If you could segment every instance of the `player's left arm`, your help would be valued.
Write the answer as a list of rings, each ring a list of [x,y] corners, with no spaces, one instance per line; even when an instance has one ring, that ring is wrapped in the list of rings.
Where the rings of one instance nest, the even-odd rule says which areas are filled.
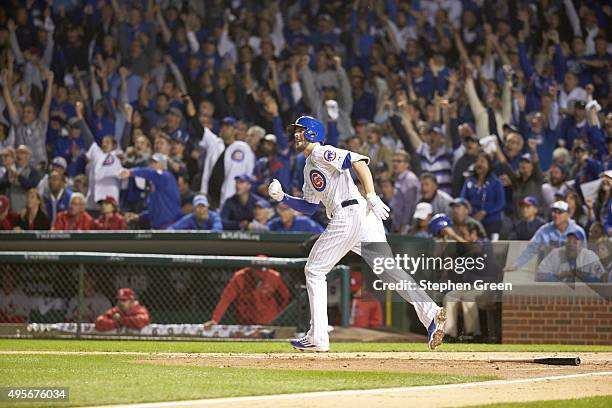
[[[354,171],[361,183],[367,196],[372,193],[376,194],[375,193],[373,179],[371,172],[365,160],[361,160],[351,163],[351,164]]]
[[[372,174],[365,160],[360,160],[351,163],[352,167],[364,188],[366,194],[366,198],[371,209],[379,220],[386,220],[389,216],[390,209],[380,198],[375,192]]]

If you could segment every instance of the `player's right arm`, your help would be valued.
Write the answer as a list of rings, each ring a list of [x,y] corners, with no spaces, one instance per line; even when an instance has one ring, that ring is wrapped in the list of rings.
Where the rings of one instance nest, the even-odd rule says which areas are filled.
[[[268,188],[268,192],[270,197],[277,201],[282,202],[289,206],[291,208],[307,215],[312,215],[317,211],[319,207],[319,203],[315,203],[307,201],[302,198],[294,197],[285,193],[284,192],[280,183],[276,178],[270,184]]]

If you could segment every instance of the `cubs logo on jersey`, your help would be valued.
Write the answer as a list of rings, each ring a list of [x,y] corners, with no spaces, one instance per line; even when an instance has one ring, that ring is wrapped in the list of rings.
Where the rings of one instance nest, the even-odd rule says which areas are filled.
[[[337,156],[336,152],[332,150],[326,150],[323,155],[324,159],[329,162],[331,162],[335,160]]]
[[[114,161],[114,157],[112,154],[108,154],[102,164],[104,166],[109,166],[113,164],[115,160]]]
[[[235,150],[232,154],[231,156],[232,160],[239,162],[240,162],[243,160],[244,160],[245,155],[243,151],[241,150]]]
[[[315,189],[316,190],[320,192],[324,191],[326,187],[326,179],[322,172],[321,172],[317,170],[311,170],[309,176],[311,183]]]

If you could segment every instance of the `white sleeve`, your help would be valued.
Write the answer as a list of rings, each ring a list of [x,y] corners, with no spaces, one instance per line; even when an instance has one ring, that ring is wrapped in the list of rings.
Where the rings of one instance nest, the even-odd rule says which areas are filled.
[[[574,36],[582,37],[582,34],[580,20],[575,8],[571,0],[565,0],[563,1],[567,17],[573,30]]]
[[[249,145],[246,145],[245,148],[246,152],[245,153],[246,158],[245,160],[247,168],[246,169],[248,174],[253,174],[256,157]]]
[[[280,11],[276,12],[275,21],[271,35],[275,49],[275,56],[279,56],[282,50],[285,46],[285,40],[283,32],[283,28],[284,28],[282,15]]]
[[[335,148],[331,146],[321,146],[314,149],[312,153],[313,162],[322,167],[332,168],[338,171],[341,171],[350,167],[346,162],[347,160],[351,163],[363,160],[369,165],[370,160],[368,157],[357,153],[342,149]]]
[[[230,38],[227,30],[224,30],[218,42],[217,48],[220,56],[224,59],[228,54],[232,55],[236,48],[234,42]]]
[[[94,143],[92,143],[89,149],[86,154],[86,158],[90,161],[94,160],[101,155],[104,154],[101,149],[95,141]]]
[[[214,165],[224,149],[224,145],[222,140],[209,129],[205,128],[203,136],[199,146],[204,150],[206,155],[205,157],[202,176],[201,189],[201,193],[207,194],[208,188],[208,184]]]
[[[393,21],[389,20],[388,23],[391,33],[393,36],[400,50],[405,50],[406,41]]]
[[[193,31],[187,31],[186,35],[190,48],[193,53],[197,53],[199,50],[199,43],[195,34]]]
[[[299,81],[295,81],[290,84],[292,97],[293,99],[294,104],[296,104],[301,100],[303,95],[301,87]]]

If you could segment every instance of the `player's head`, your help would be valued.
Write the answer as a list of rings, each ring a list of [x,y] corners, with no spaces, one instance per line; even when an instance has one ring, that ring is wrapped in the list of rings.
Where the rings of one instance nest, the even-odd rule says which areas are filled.
[[[207,197],[204,195],[196,195],[192,201],[193,211],[194,215],[198,221],[203,221],[209,219],[209,203]]]
[[[101,148],[104,153],[109,153],[113,150],[114,150],[116,146],[116,142],[114,136],[110,134],[102,136]]]
[[[293,133],[296,144],[296,150],[302,151],[307,147],[309,143],[323,143],[325,139],[325,128],[322,122],[311,116],[300,116],[290,127],[289,131]]]
[[[575,230],[568,233],[565,248],[566,246],[566,256],[571,259],[575,259],[580,251],[582,241],[585,239],[584,234],[579,230]]]
[[[234,117],[228,116],[222,119],[221,126],[220,135],[226,145],[228,145],[234,142],[236,133],[237,121]]]
[[[129,313],[131,309],[132,309],[136,302],[136,293],[130,288],[122,288],[118,290],[116,297],[117,301],[117,305],[123,313]]]
[[[277,149],[277,137],[273,134],[267,134],[260,140],[259,149],[261,154],[265,156],[269,156],[275,154]]]
[[[251,188],[254,181],[249,174],[244,174],[236,177],[235,178],[236,185],[235,183],[236,194],[239,196],[246,196],[251,192]]]
[[[564,201],[557,201],[550,205],[551,213],[551,218],[553,223],[556,228],[560,228],[568,223],[570,218],[569,213],[569,205]]]
[[[70,214],[74,216],[83,213],[85,210],[85,203],[86,201],[84,195],[80,193],[73,193],[69,202],[69,210]]]

